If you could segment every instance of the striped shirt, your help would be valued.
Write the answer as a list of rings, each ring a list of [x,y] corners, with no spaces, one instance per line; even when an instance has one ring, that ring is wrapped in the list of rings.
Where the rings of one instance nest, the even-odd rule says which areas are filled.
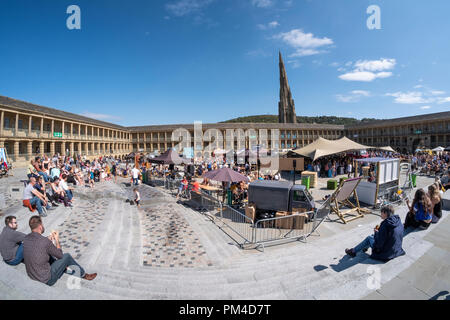
[[[57,249],[49,239],[36,232],[32,232],[27,235],[23,241],[24,249],[23,253],[27,274],[31,279],[46,283],[51,279],[51,266],[49,261],[51,256],[57,259],[61,259],[63,257],[63,253],[61,249]]]

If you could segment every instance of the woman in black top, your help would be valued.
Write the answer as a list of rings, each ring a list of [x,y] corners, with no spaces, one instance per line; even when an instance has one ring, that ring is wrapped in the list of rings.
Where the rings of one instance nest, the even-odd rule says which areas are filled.
[[[431,185],[428,188],[428,194],[430,199],[432,203],[433,211],[432,219],[432,223],[437,223],[442,216],[441,199],[439,189],[436,183]]]

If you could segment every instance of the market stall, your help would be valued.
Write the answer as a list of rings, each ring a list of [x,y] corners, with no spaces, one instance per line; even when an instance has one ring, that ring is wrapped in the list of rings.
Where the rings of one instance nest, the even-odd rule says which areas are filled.
[[[357,166],[370,167],[374,167],[371,176],[364,175],[364,179],[359,183],[356,190],[358,195],[359,201],[374,206],[377,204],[377,200],[379,196],[387,192],[391,189],[398,188],[400,183],[399,181],[400,173],[400,160],[396,158],[368,158],[364,159],[357,159],[356,162]],[[358,167],[356,167],[354,172],[358,172]]]

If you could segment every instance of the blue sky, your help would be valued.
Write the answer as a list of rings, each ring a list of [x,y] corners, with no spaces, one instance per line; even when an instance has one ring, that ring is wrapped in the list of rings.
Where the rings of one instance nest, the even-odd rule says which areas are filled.
[[[446,111],[450,111],[450,43],[448,36],[450,29],[450,1],[390,0],[139,0],[122,1],[108,0],[0,0],[0,94],[14,98],[89,116],[127,126],[134,125],[205,122],[217,122],[240,116],[263,114],[277,114],[279,97],[278,49],[283,55],[298,116],[332,115],[355,117],[391,118]],[[66,9],[71,5],[78,5],[81,11],[81,30],[68,30]],[[378,5],[381,11],[381,30],[369,30],[366,23],[370,15],[366,11],[370,5]]]

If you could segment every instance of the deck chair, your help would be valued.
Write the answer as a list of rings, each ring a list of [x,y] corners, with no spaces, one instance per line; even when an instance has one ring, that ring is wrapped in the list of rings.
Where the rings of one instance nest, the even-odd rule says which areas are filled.
[[[331,195],[330,204],[331,211],[338,215],[338,216],[345,224],[356,219],[364,217],[363,212],[369,213],[370,211],[360,208],[360,206],[357,194],[356,189],[362,178],[349,179],[342,181],[337,190]],[[356,205],[348,199],[353,195],[356,202]],[[342,210],[345,206],[349,209]],[[351,216],[348,218],[346,217]]]

